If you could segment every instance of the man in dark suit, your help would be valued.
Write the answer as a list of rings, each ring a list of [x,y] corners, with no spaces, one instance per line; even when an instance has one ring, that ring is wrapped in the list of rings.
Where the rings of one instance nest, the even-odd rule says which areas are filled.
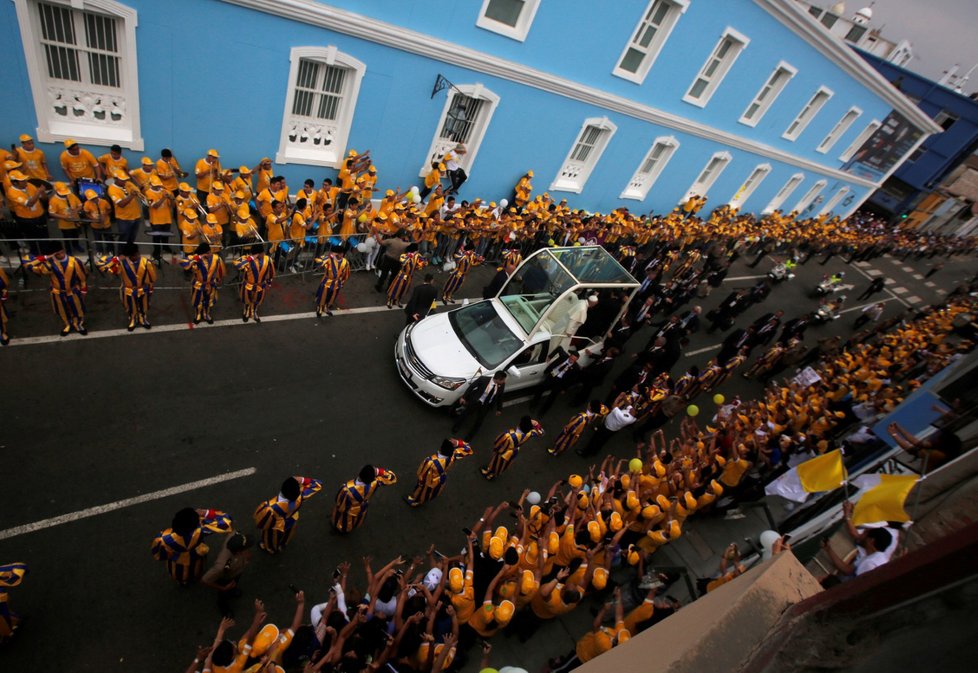
[[[502,289],[509,277],[509,276],[504,267],[499,267],[493,278],[488,285],[484,287],[482,293],[483,299],[488,299],[493,297]]]
[[[433,275],[429,273],[425,275],[423,283],[415,287],[405,309],[407,324],[418,322],[427,316],[430,311],[432,305],[437,296],[437,289],[433,285]]]
[[[582,387],[572,400],[571,405],[577,405],[589,400],[593,389],[602,384],[612,369],[620,352],[618,347],[609,345],[598,359],[582,369],[578,380]]]
[[[756,338],[755,345],[766,345],[775,337],[780,326],[784,311],[778,310],[774,312],[769,312],[763,315],[752,323],[756,333]]]
[[[730,333],[724,340],[720,351],[716,357],[718,364],[724,365],[744,347],[750,348],[753,346],[754,332],[753,325],[746,328],[739,328]]]
[[[459,401],[458,405],[454,410],[456,417],[452,427],[452,433],[458,433],[467,417],[472,414],[477,415],[474,425],[464,437],[465,441],[471,441],[479,429],[489,409],[494,407],[497,416],[501,414],[503,397],[507,373],[500,371],[495,373],[492,377],[484,376],[473,383]]]
[[[545,392],[549,390],[550,394],[540,407],[538,415],[542,417],[551,406],[558,395],[562,393],[570,386],[574,384],[581,369],[578,363],[579,355],[578,351],[573,348],[566,352],[558,348],[553,358],[545,370],[542,382],[531,403],[531,407],[539,405]]]
[[[702,312],[702,306],[696,305],[679,316],[679,320],[684,336],[697,332],[700,326],[700,315]]]

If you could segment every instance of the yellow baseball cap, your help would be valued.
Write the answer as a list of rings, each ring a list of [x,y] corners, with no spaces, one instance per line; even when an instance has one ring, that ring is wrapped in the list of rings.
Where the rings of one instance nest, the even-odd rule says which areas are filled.
[[[593,520],[587,523],[587,530],[592,541],[593,542],[599,542],[602,536],[600,524],[596,521]]]
[[[208,150],[207,155],[208,156],[212,157],[219,158],[220,155],[216,149],[212,148]]]
[[[14,160],[9,160],[4,162],[4,169],[8,171],[8,172],[20,167],[23,165],[21,162]]]
[[[150,185],[155,186],[162,186],[162,181],[158,175],[154,174],[150,176],[149,181]]]
[[[97,198],[98,194],[93,190],[89,189],[84,192],[84,194],[85,198],[89,200],[96,198]]]
[[[124,170],[120,168],[115,171],[113,175],[116,179],[125,180],[129,180],[130,178],[128,173]]]
[[[179,191],[191,191],[191,188],[188,183],[184,182],[180,182],[178,186]]]
[[[150,166],[154,165],[155,162],[150,157],[146,156],[144,156],[141,160],[142,165],[146,166]]]
[[[568,484],[573,488],[580,488],[583,484],[583,478],[579,475],[573,474],[568,477]]]
[[[30,135],[26,134],[21,134],[19,137],[19,141],[22,142],[28,142],[33,140],[33,139]]]
[[[640,559],[640,555],[634,545],[629,545],[626,555],[626,560],[628,564],[633,566],[637,565]]]
[[[609,521],[609,528],[614,532],[618,532],[623,526],[623,520],[621,516],[618,512],[612,512]]]
[[[214,181],[211,186],[212,191],[223,191],[225,187],[223,183],[219,181]]]
[[[488,547],[491,558],[498,560],[502,558],[504,551],[504,540],[494,536],[490,539]]]
[[[533,176],[534,178],[534,174],[533,170],[528,170],[527,172],[527,176],[532,178]]]
[[[25,181],[29,178],[20,171],[15,170],[7,174],[12,181]]]
[[[656,497],[656,502],[662,510],[668,510],[670,507],[670,503],[668,498],[661,494]]]
[[[77,145],[77,142],[73,139],[64,139],[63,143],[66,148],[70,148],[73,146]]]
[[[211,213],[207,213],[206,220],[207,224],[218,224],[217,218],[215,214]]]
[[[184,218],[188,220],[194,220],[198,219],[198,215],[197,211],[191,208],[186,208],[183,212]]]
[[[450,590],[456,593],[462,591],[464,584],[464,574],[461,568],[455,567],[449,570],[448,582]]]
[[[255,637],[252,644],[251,656],[255,658],[259,658],[267,652],[279,637],[279,628],[273,624],[266,624]]]
[[[510,600],[504,600],[494,609],[494,617],[496,622],[501,625],[507,624],[512,618],[515,611],[515,606]]]
[[[239,218],[248,218],[250,215],[250,210],[248,205],[242,205],[237,209],[236,213]]]
[[[249,175],[253,172],[252,171],[248,166],[243,165],[239,167],[239,173],[243,175]]]
[[[521,575],[520,588],[520,592],[523,594],[528,594],[537,588],[537,583],[533,572],[529,570],[524,570]]]
[[[609,574],[605,568],[596,568],[592,577],[592,583],[596,590],[603,590],[607,585]]]
[[[62,195],[67,195],[71,193],[70,187],[66,183],[62,182],[55,182],[54,185],[54,189],[57,194]]]
[[[641,513],[642,517],[648,520],[652,519],[661,514],[661,510],[658,506],[650,504],[642,508]]]
[[[246,198],[246,194],[242,191],[238,190],[234,192],[233,197],[239,199],[244,199]]]

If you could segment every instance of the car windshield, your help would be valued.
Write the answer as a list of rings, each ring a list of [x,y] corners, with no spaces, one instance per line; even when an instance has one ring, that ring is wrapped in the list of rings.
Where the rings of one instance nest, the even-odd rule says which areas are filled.
[[[541,317],[559,296],[574,286],[575,280],[548,254],[538,255],[526,261],[509,280],[499,295],[499,299],[512,316],[528,334],[532,331]]]
[[[523,345],[523,340],[514,334],[498,314],[490,301],[483,301],[451,312],[448,316],[452,326],[461,341],[473,357],[477,359],[484,368],[494,369],[519,350]]]

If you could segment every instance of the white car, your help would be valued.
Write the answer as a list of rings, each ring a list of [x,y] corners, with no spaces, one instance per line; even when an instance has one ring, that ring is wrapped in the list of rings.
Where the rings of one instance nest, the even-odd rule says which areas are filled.
[[[446,313],[437,313],[405,328],[395,342],[395,363],[401,378],[418,397],[431,406],[451,406],[462,396],[470,384],[480,377],[504,370],[508,373],[507,390],[512,391],[534,386],[541,381],[550,357],[557,348],[577,347],[582,354],[581,365],[587,365],[589,354],[600,353],[603,338],[620,317],[628,301],[594,337],[580,337],[576,333],[587,317],[587,297],[602,290],[622,292],[630,299],[640,284],[600,246],[577,246],[569,248],[545,248],[525,259],[495,297],[464,306]]]

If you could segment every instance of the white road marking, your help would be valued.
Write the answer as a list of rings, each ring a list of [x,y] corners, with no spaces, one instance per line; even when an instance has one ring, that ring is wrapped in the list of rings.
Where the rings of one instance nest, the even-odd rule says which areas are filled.
[[[915,273],[912,277],[917,280],[923,280],[924,278],[923,274]]]
[[[149,330],[138,328],[133,332],[129,332],[125,329],[114,329],[94,331],[85,336],[73,333],[65,337],[57,335],[17,338],[12,338],[8,347],[33,345],[125,336],[130,336],[215,328],[222,327],[247,327],[256,328],[255,324],[242,322],[240,318],[216,320],[211,326],[203,322],[197,325],[185,323],[160,325],[155,325]],[[393,313],[404,312],[396,307],[389,309],[384,305],[344,309],[335,309],[333,318],[323,316],[321,320],[324,324],[336,317],[389,311]],[[315,319],[315,312],[303,312],[299,313],[262,316],[262,323],[278,322],[305,319]],[[457,306],[461,306],[462,299]],[[475,298],[468,301],[477,301]]]
[[[250,467],[239,470],[145,494],[138,496],[98,506],[0,531],[0,540],[6,539],[34,532],[140,504],[195,490],[216,484],[256,474],[256,467]]]
[[[840,314],[843,314],[860,310],[868,306],[874,305],[878,303],[885,303],[898,299],[894,297],[892,298],[884,299],[853,307],[840,311]]]
[[[894,286],[893,291],[894,292],[901,295],[908,293],[910,291],[906,288],[902,287],[895,287]]]
[[[923,301],[919,296],[912,296],[907,298],[907,302],[908,301],[912,303],[919,303]]]
[[[734,281],[753,280],[767,277],[767,274],[762,274],[758,275],[753,275],[737,277],[731,277],[725,278],[723,282]]]
[[[882,272],[878,270],[874,269],[865,269],[865,272],[869,275],[874,277],[883,275],[882,274]]]
[[[700,354],[714,350],[720,348],[722,344],[717,344],[689,352],[684,353],[684,357],[688,357]]]
[[[932,288],[937,286],[936,285],[934,282],[930,281],[926,281],[924,284],[925,284],[925,286]]]
[[[859,267],[854,265],[850,265],[854,270],[862,275],[869,280],[872,276]],[[890,289],[885,288],[884,291],[888,293],[892,297],[898,300],[905,306],[909,307],[910,305],[905,301],[889,290]],[[885,284],[889,285],[893,279],[886,279]]]
[[[885,285],[894,285],[896,282],[896,280],[891,278],[887,278],[886,280],[885,278]]]
[[[856,261],[853,263],[857,266],[865,268],[866,267],[870,266],[871,263],[867,261]]]
[[[510,400],[504,401],[502,405],[504,408],[508,407],[513,406],[531,401],[535,397],[532,395],[528,395],[522,397],[514,398]]]
[[[907,266],[902,266],[901,269],[906,272],[909,273],[914,273],[915,269],[911,267]]]

